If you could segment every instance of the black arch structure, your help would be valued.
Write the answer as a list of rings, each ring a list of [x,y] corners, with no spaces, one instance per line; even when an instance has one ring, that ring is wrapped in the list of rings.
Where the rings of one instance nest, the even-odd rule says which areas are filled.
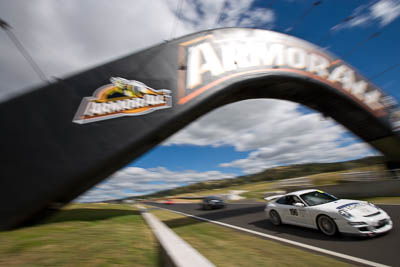
[[[0,213],[0,229],[7,229],[33,222],[70,201],[200,116],[220,106],[240,100],[259,98],[273,98],[294,101],[315,109],[334,119],[384,154],[390,167],[400,167],[400,137],[397,131],[398,112],[396,102],[344,62],[307,42],[284,34],[263,30],[228,28],[197,33],[156,46],[64,79],[29,93],[0,104],[1,146]],[[110,77],[120,77],[128,80],[121,80],[112,86]]]

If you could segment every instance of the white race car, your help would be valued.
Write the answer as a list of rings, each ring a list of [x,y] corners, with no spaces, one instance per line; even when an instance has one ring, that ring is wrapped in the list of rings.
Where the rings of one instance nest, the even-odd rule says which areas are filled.
[[[283,195],[277,195],[265,198],[267,202],[265,210],[267,216],[274,225],[279,225],[283,223],[318,229],[326,235],[332,236],[338,233],[343,233],[370,236],[386,232],[392,229],[393,225],[392,221],[386,212],[371,203],[363,201],[343,199],[339,199],[325,192],[314,189],[293,192]]]

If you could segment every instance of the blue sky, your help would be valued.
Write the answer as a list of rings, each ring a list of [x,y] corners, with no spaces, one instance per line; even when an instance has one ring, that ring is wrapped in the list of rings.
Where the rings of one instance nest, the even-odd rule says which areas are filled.
[[[218,166],[218,163],[232,161],[238,158],[244,157],[249,153],[236,151],[232,146],[215,147],[209,146],[179,145],[175,145],[171,146],[158,146],[137,160],[127,166],[139,166],[143,168],[152,168],[160,162],[163,162],[163,166],[168,166],[169,169],[173,171],[180,171],[189,169],[201,172],[211,170],[217,170],[223,172],[228,172],[240,175],[242,173],[239,168],[222,167]]]
[[[398,49],[400,40],[400,0],[325,0],[317,5],[312,5],[318,1],[304,0],[154,0],[116,1],[96,0],[80,1],[76,0],[64,1],[40,0],[36,1],[6,0],[0,3],[0,17],[9,23],[18,37],[49,78],[66,76],[170,39],[206,29],[232,26],[258,28],[287,33],[311,42],[344,59],[385,91],[399,100],[400,72],[400,53]],[[223,107],[206,115],[174,135],[162,144],[80,197],[78,201],[95,201],[143,194],[200,181],[227,178],[257,172],[269,167],[306,162],[329,162],[357,158],[377,153],[342,127],[312,111],[295,103],[272,100],[251,100]],[[41,82],[12,44],[4,32],[0,32],[0,101],[24,92]],[[373,77],[392,66],[396,67],[377,77]],[[263,115],[253,111],[264,109]],[[104,17],[112,17],[112,20],[103,20]]]

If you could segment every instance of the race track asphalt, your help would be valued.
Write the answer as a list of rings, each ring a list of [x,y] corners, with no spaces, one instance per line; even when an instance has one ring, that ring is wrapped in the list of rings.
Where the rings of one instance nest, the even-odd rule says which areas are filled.
[[[309,245],[360,258],[382,264],[393,266],[400,266],[400,205],[380,205],[391,217],[394,224],[393,229],[388,233],[378,236],[370,238],[340,235],[336,237],[327,237],[318,231],[311,229],[288,225],[275,226],[266,219],[264,212],[264,208],[265,204],[259,203],[253,203],[229,204],[225,209],[211,210],[201,210],[199,204],[176,204],[168,205],[156,203],[151,203],[151,205],[157,206],[212,220],[221,222],[263,233],[303,243]],[[205,222],[198,220],[198,224]]]

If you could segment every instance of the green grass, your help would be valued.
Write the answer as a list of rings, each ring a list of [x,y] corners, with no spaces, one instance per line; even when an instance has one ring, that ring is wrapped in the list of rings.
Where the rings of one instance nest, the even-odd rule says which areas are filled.
[[[10,231],[0,232],[0,266],[109,266],[114,265],[137,266],[156,266],[158,262],[158,255],[157,244],[151,232],[139,213],[130,206],[126,205],[98,204],[73,204],[59,212],[42,224]]]
[[[171,212],[158,210],[152,212],[179,235],[213,263],[218,266],[338,266],[353,266],[348,264],[326,256],[318,255],[304,250],[288,246],[269,240],[264,239],[221,226],[203,222],[190,218],[185,217]]]

